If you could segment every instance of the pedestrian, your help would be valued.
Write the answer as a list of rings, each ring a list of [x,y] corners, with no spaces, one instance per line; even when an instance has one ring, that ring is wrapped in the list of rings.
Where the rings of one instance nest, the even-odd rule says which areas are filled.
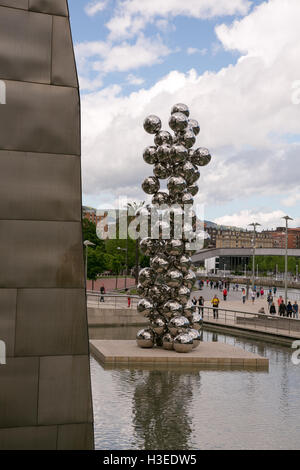
[[[210,287],[212,290],[213,286],[213,281],[211,279],[210,283]]]
[[[104,297],[105,293],[106,293],[104,285],[103,284],[100,288],[100,292],[101,296],[100,298],[100,302],[105,302]]]
[[[226,288],[226,286],[223,291],[223,300],[226,301],[228,292]]]
[[[279,308],[279,316],[283,316],[284,318],[286,311],[286,307],[283,301],[283,299],[281,303],[280,301]]]
[[[264,292],[263,288],[260,288],[260,294],[263,299],[264,293]]]
[[[203,318],[204,312],[204,300],[203,296],[200,296],[198,300],[198,310],[199,314],[203,315],[202,316]]]
[[[212,300],[211,302],[213,306],[213,317],[214,319],[218,319],[218,309],[220,301],[218,297],[216,296],[218,295],[215,295]]]
[[[276,313],[276,308],[274,302],[272,302],[272,304],[270,306],[270,314],[275,315]]]
[[[281,295],[280,295],[277,301],[278,305],[278,308],[282,302],[283,304],[283,299]]]
[[[297,301],[295,301],[292,307],[293,307],[293,318],[299,319],[298,318],[298,306]]]
[[[245,304],[246,298],[246,292],[244,288],[242,290],[242,300],[243,304]]]
[[[293,308],[291,302],[289,301],[286,307],[287,317],[288,317],[292,318]]]
[[[270,307],[273,301],[273,297],[271,293],[269,292],[267,299],[268,304],[269,306],[269,310],[270,308]]]
[[[277,291],[277,287],[274,287],[273,290],[274,297],[275,296]]]
[[[256,295],[257,298],[259,298],[260,294],[260,292],[261,291],[257,290]]]
[[[194,306],[195,305],[197,304],[197,300],[195,296],[192,298],[192,302]]]
[[[254,303],[256,295],[254,290],[253,292],[252,290],[251,295],[252,303]]]
[[[239,285],[240,284],[236,283],[236,289],[238,292]]]

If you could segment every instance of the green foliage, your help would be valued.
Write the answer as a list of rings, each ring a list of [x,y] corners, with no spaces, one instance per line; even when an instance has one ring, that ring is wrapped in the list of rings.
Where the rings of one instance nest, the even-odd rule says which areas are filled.
[[[255,256],[255,263],[258,267],[259,272],[276,272],[276,264],[278,267],[278,272],[285,272],[285,256]],[[288,271],[295,274],[296,272],[296,266],[300,264],[300,259],[297,257],[288,257]],[[253,270],[252,269],[252,256],[249,263],[249,269]],[[256,270],[256,265],[255,268]]]

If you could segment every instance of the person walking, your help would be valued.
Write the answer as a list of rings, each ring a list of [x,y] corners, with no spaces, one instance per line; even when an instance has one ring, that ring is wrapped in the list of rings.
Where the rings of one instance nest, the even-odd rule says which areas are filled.
[[[200,296],[198,300],[198,310],[199,314],[203,315],[202,316],[203,318],[204,312],[204,300],[203,296]]]
[[[218,309],[220,301],[218,297],[216,296],[218,295],[215,295],[212,300],[211,302],[213,306],[213,317],[214,319],[218,319]]]
[[[269,292],[267,299],[268,304],[269,308],[270,311],[271,304],[273,303],[273,297],[271,293]]]
[[[279,308],[280,305],[283,301],[283,299],[281,295],[280,295],[277,301],[278,305]]]
[[[197,301],[197,300],[195,296],[192,298],[192,302],[194,306],[195,305],[196,307]]]
[[[260,291],[258,290],[257,289],[256,295],[257,299],[258,299],[260,295]]]
[[[298,306],[297,301],[295,301],[292,307],[293,307],[293,318],[298,319]]]
[[[273,293],[275,297],[276,295],[277,289],[276,285],[273,289]]]
[[[261,298],[263,298],[264,294],[264,291],[262,287],[261,286],[260,291]]]
[[[226,286],[223,291],[223,300],[226,301],[228,292],[226,288]]]
[[[101,296],[100,298],[100,302],[105,302],[104,297],[105,293],[106,293],[104,285],[103,284],[100,288],[100,292]]]
[[[251,294],[251,299],[253,304],[254,304],[256,296],[256,295],[255,291],[252,291]]]
[[[280,301],[279,308],[279,316],[280,316],[284,317],[286,313],[286,307],[283,301],[283,299],[281,303]]]
[[[293,308],[291,302],[289,301],[286,307],[286,309],[287,317],[292,318],[293,310]]]
[[[246,301],[246,292],[244,288],[242,290],[242,301],[244,305]]]
[[[275,315],[276,313],[276,308],[274,302],[272,302],[272,304],[270,306],[270,314]]]

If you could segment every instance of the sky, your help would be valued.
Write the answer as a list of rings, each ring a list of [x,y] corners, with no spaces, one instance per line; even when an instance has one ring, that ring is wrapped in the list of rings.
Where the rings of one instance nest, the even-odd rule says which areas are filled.
[[[300,62],[300,0],[294,0],[134,0],[69,0],[70,16],[81,94],[83,204],[99,208],[117,207],[119,198],[127,197],[129,201],[148,201],[141,188],[142,179],[152,174],[152,168],[143,161],[142,153],[145,147],[153,144],[153,136],[146,134],[143,128],[144,117],[154,113],[162,119],[163,129],[167,130],[170,111],[175,103],[182,102],[189,106],[192,118],[199,120],[201,130],[195,145],[209,148],[212,155],[211,163],[201,169],[200,188],[194,205],[203,205],[204,218],[221,224],[245,227],[253,221],[261,223],[263,228],[273,228],[284,225],[281,217],[287,214],[294,219],[289,226],[300,226]]]

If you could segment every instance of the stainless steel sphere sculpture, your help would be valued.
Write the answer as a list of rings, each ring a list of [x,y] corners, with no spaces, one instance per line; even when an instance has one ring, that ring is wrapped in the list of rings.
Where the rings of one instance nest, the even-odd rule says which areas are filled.
[[[138,311],[149,319],[149,327],[141,330],[137,333],[137,344],[142,348],[151,348],[156,345],[165,349],[183,353],[189,352],[200,344],[201,338],[202,320],[201,315],[196,312],[196,306],[191,302],[190,297],[196,278],[194,273],[191,269],[191,248],[187,245],[197,237],[195,230],[196,220],[196,213],[191,213],[190,224],[182,223],[180,233],[176,233],[175,222],[177,209],[170,209],[169,223],[157,220],[156,225],[158,238],[145,238],[140,241],[140,247],[142,252],[151,258],[150,267],[142,269],[139,274],[138,292],[142,297],[138,304]],[[154,145],[148,147],[144,150],[143,157],[145,162],[154,166],[153,170],[154,176],[148,176],[141,185],[145,193],[152,195],[151,205],[142,210],[149,216],[158,213],[162,207],[176,205],[181,213],[193,204],[193,198],[198,192],[197,181],[201,175],[197,167],[207,165],[211,159],[209,151],[205,148],[192,149],[200,130],[197,120],[189,119],[189,110],[186,105],[179,103],[172,107],[169,125],[174,135],[167,131],[161,130],[162,123],[159,117],[150,114],[144,121],[144,131],[154,135]],[[160,190],[160,180],[167,179],[168,192]],[[164,230],[169,230],[170,238],[164,237]]]

